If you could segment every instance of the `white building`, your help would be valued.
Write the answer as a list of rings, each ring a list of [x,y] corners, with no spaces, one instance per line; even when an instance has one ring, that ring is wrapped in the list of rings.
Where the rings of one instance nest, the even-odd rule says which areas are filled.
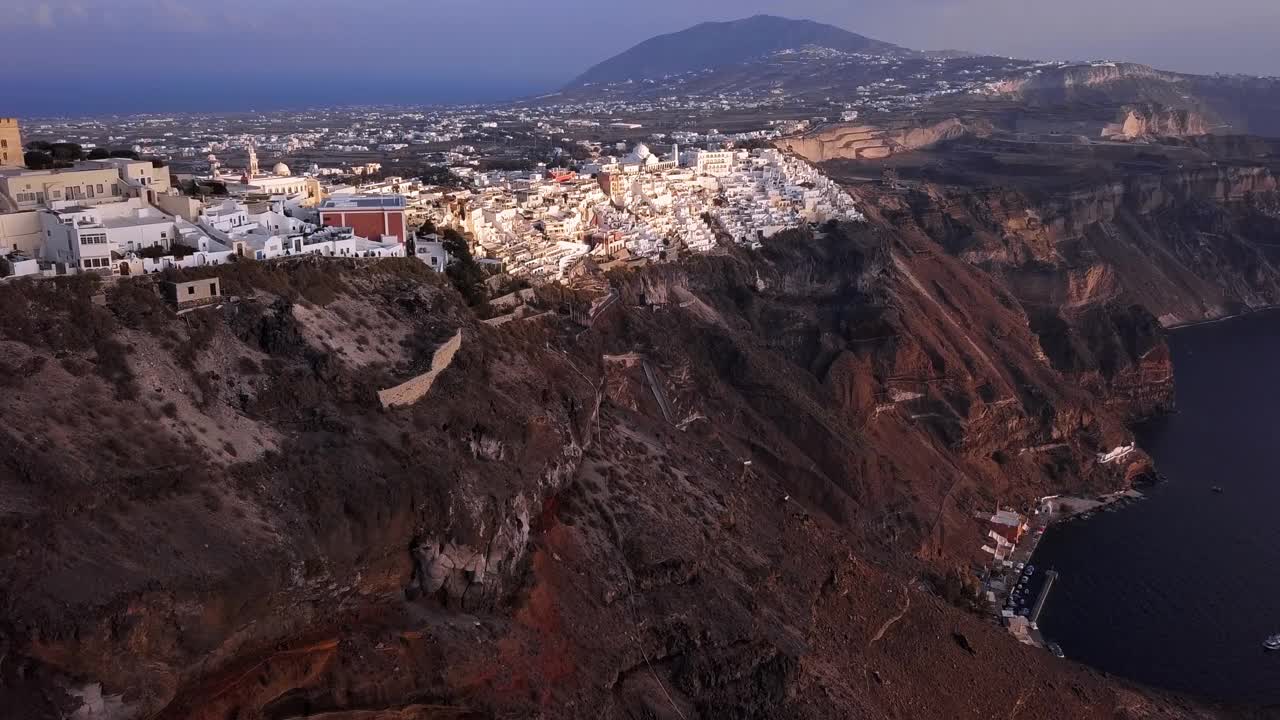
[[[351,228],[341,227],[326,227],[322,229],[304,236],[291,237],[288,249],[290,253],[311,254],[333,257],[355,257],[372,258],[405,257],[405,246],[396,239],[384,240],[371,240],[354,235]]]
[[[729,174],[738,158],[739,151],[723,151],[696,150],[686,153],[683,159],[683,164],[699,174],[714,176],[721,176]]]
[[[114,271],[112,260],[122,259],[126,253],[137,252],[156,247],[168,249],[177,238],[175,219],[146,204],[140,199],[134,198],[126,201],[94,206],[72,206],[59,211],[41,213],[42,228],[45,234],[45,258],[83,270],[109,273]]]
[[[413,242],[414,257],[423,262],[436,271],[443,272],[449,261],[449,256],[438,235],[430,234],[419,238]]]

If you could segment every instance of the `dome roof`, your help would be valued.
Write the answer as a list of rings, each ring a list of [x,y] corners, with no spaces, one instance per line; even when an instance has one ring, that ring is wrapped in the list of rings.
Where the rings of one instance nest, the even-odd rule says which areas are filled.
[[[633,151],[634,155],[641,160],[643,160],[651,155],[651,152],[647,145],[641,143],[636,145]]]
[[[274,165],[273,170],[274,174],[278,176],[287,176],[291,175],[289,166],[283,162],[279,162]]]

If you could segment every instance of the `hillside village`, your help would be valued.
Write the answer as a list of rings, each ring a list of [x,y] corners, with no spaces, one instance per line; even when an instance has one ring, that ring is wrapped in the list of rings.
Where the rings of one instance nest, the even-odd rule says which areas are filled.
[[[472,173],[465,187],[438,186],[393,176],[356,186],[330,180],[314,170],[296,176],[283,161],[264,172],[253,145],[247,146],[245,168],[227,168],[211,155],[207,174],[177,176],[162,162],[124,156],[75,161],[59,168],[0,168],[0,241],[8,277],[91,273],[106,276],[134,276],[225,263],[237,258],[268,260],[304,255],[353,258],[415,257],[439,272],[451,262],[441,234],[451,231],[467,239],[469,253],[491,272],[535,282],[560,282],[577,260],[589,256],[603,265],[656,262],[710,250],[722,242],[752,246],[781,230],[830,221],[862,218],[848,194],[805,162],[773,148],[672,150],[660,156],[641,143],[622,156],[603,155],[573,169],[540,167],[532,171],[494,171]],[[17,122],[9,121],[13,146],[22,147]]]

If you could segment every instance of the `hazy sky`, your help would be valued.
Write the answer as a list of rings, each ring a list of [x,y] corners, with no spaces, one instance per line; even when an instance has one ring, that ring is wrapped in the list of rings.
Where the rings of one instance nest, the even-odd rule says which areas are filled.
[[[8,72],[0,87],[0,116],[162,110],[223,110],[371,102],[448,102],[497,100],[557,88],[587,67],[655,34],[674,31],[702,21],[732,19],[763,13],[828,22],[878,39],[920,49],[950,48],[1047,59],[1125,58],[1175,70],[1280,75],[1280,0],[776,0],[643,0],[285,0],[0,0],[0,46]]]

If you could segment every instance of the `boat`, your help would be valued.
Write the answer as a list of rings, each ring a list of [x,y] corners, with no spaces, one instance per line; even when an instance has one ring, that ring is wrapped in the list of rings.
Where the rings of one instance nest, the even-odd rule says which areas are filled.
[[[1220,494],[1224,492],[1224,489],[1220,486],[1214,486],[1211,488],[1214,493],[1218,493]]]
[[[1276,634],[1269,637],[1264,641],[1263,646],[1268,650],[1280,650],[1280,634]]]
[[[1065,658],[1065,654],[1060,646],[1055,642],[1051,642],[1047,644],[1047,649],[1057,658]]]

